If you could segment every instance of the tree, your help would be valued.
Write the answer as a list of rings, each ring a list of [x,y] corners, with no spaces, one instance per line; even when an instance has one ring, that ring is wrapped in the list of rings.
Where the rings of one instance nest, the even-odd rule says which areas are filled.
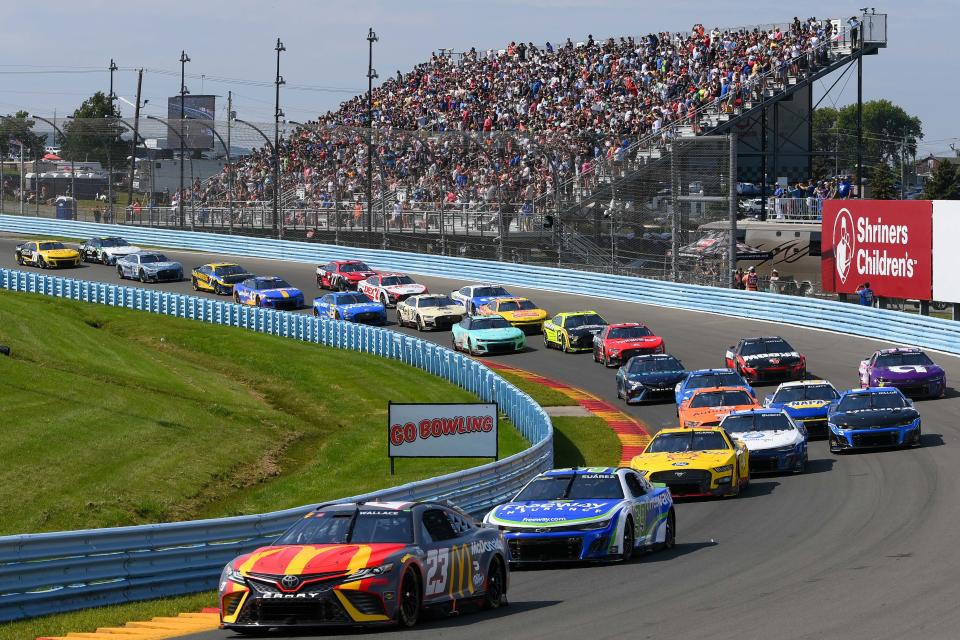
[[[14,116],[8,115],[0,117],[0,154],[7,156],[12,149],[19,154],[19,146],[14,141],[21,142],[24,146],[24,157],[32,159],[37,156],[42,156],[45,145],[45,137],[32,132],[35,121],[29,119],[27,111],[18,111]]]
[[[870,173],[870,182],[869,186],[872,199],[887,200],[897,199],[899,194],[894,185],[894,175],[889,165],[885,162],[881,162],[873,167]]]
[[[102,92],[97,92],[85,101],[73,114],[73,118],[64,125],[64,138],[61,142],[63,158],[78,161],[99,161],[103,167],[112,163],[114,170],[124,168],[130,145],[121,141],[120,136],[126,130],[115,121],[120,118],[120,114],[110,99]]]
[[[960,200],[960,167],[946,159],[941,159],[930,178],[926,182],[924,190],[924,198],[932,200],[938,199],[951,200]]]

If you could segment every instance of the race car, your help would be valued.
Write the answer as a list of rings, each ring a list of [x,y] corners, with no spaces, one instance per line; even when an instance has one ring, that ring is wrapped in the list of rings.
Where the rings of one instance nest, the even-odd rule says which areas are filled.
[[[671,428],[660,430],[651,440],[642,454],[635,456],[629,465],[653,484],[665,484],[674,497],[737,496],[750,482],[749,450],[743,442],[730,436],[719,427],[693,429]]]
[[[464,308],[445,294],[424,294],[412,296],[397,304],[398,323],[402,326],[412,326],[421,331],[432,329],[449,329],[452,325],[462,321],[464,314]]]
[[[296,522],[273,543],[237,557],[224,567],[219,582],[218,597],[221,627],[245,635],[264,635],[271,628],[291,629],[321,626],[396,624],[401,627],[414,627],[425,608],[457,610],[457,604],[475,602],[490,610],[505,604],[509,583],[507,555],[501,532],[478,525],[470,516],[452,506],[430,502],[359,502],[321,505]]]
[[[542,331],[542,325],[548,315],[547,311],[539,307],[529,299],[520,297],[500,298],[489,301],[478,309],[479,315],[500,315],[513,325],[527,333],[537,333]]]
[[[428,293],[427,287],[414,281],[410,276],[399,273],[379,273],[367,277],[358,283],[357,290],[370,299],[381,303],[386,307],[391,307],[413,295]]]
[[[828,441],[831,453],[840,453],[853,449],[912,446],[921,445],[921,417],[911,401],[898,389],[889,387],[870,387],[866,389],[854,389],[842,392],[838,400],[831,404],[828,416]]]
[[[504,287],[494,284],[478,284],[465,286],[451,293],[450,297],[462,305],[470,315],[478,313],[480,307],[497,298],[509,298],[514,297]]]
[[[802,380],[806,375],[806,365],[805,356],[796,351],[782,337],[751,337],[740,339],[737,345],[729,347],[725,355],[725,366],[736,370],[750,383],[781,380]]]
[[[454,350],[462,350],[474,355],[486,355],[502,353],[518,352],[525,349],[525,334],[519,329],[513,326],[501,316],[483,316],[475,315],[465,317],[459,323],[452,325],[452,345]]]
[[[723,419],[720,425],[730,436],[743,442],[749,450],[749,465],[750,473],[785,472],[803,473],[808,462],[807,439],[805,431],[795,423],[785,411],[777,409],[755,409],[751,410],[732,412]]]
[[[234,285],[233,299],[235,303],[266,308],[292,310],[301,308],[304,304],[304,294],[281,278],[276,276],[253,276]]]
[[[561,312],[543,324],[543,336],[545,348],[556,347],[567,353],[592,350],[594,337],[601,332],[608,323],[595,311]]]
[[[876,351],[871,357],[860,362],[859,366],[860,388],[877,387],[894,387],[900,389],[906,396],[930,398],[942,397],[946,390],[945,370],[935,364],[921,349],[900,347]]]
[[[618,398],[624,399],[629,405],[668,396],[674,392],[675,385],[686,377],[688,373],[681,362],[670,354],[649,354],[635,356],[617,370],[616,381]]]
[[[600,467],[588,468],[558,469],[541,473],[533,479],[509,502],[493,509],[484,519],[485,525],[499,528],[503,533],[513,564],[566,561],[628,561],[636,551],[672,548],[675,544],[676,520],[669,489],[653,486],[634,470],[625,468]]]
[[[78,266],[81,261],[80,255],[77,250],[66,247],[62,242],[56,241],[39,240],[26,242],[17,245],[15,249],[15,258],[19,266],[32,265],[44,269]]]
[[[382,303],[373,301],[363,294],[358,292],[335,292],[313,299],[313,315],[327,317],[365,324],[384,325],[387,321],[386,309]]]
[[[618,366],[636,355],[666,352],[663,339],[655,334],[645,325],[638,323],[617,323],[608,325],[593,339],[593,353],[594,361],[603,363],[607,367]]]
[[[678,406],[692,395],[694,391],[701,388],[724,387],[744,387],[752,396],[756,397],[756,393],[741,375],[732,369],[698,369],[690,372],[685,379],[678,383],[675,389],[675,402]]]
[[[117,269],[118,274],[121,279],[128,278],[137,279],[144,283],[151,282],[171,281],[176,282],[183,280],[183,266],[178,262],[169,260],[164,254],[150,251],[141,251],[117,258],[114,263]]]
[[[341,291],[356,290],[359,282],[377,273],[362,261],[354,260],[342,260],[327,263],[323,265],[318,265],[316,269],[316,282],[318,287],[322,289],[329,289]]]
[[[744,387],[718,387],[698,389],[678,407],[679,425],[684,428],[693,428],[719,425],[724,416],[734,411],[761,408],[755,399]]]
[[[807,431],[808,439],[827,437],[827,417],[830,403],[838,398],[839,394],[833,385],[825,380],[804,380],[788,382],[780,384],[774,394],[764,399],[764,407],[783,410]]]
[[[197,291],[204,290],[210,291],[218,295],[231,295],[235,284],[254,276],[238,264],[226,263],[211,263],[196,267],[192,270],[191,279],[193,288]]]
[[[118,258],[140,251],[140,247],[132,245],[122,237],[109,236],[91,238],[79,246],[78,250],[82,261],[87,262],[93,261],[108,265],[114,264]]]

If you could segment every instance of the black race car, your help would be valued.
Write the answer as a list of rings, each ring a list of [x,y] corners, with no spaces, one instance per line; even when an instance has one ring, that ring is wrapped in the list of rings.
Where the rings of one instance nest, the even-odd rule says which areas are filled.
[[[736,370],[750,383],[770,381],[801,380],[806,377],[806,365],[805,356],[796,351],[787,341],[780,337],[748,337],[742,339],[734,346],[729,347],[725,355],[725,366]]]

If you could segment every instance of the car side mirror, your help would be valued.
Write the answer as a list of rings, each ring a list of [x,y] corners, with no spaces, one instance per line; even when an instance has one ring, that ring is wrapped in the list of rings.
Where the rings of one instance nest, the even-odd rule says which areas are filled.
[[[773,397],[769,395],[768,395],[764,397],[763,402],[763,406],[765,407],[769,407],[772,403]]]
[[[906,400],[909,407],[914,407],[914,401],[911,399],[907,398]]]
[[[829,413],[831,413],[835,411],[837,406],[837,401],[833,401],[828,404],[827,411]]]

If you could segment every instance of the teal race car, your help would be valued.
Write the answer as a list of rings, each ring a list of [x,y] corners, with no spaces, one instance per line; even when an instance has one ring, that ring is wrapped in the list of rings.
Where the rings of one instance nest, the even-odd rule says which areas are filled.
[[[525,335],[523,331],[509,323],[502,315],[488,315],[484,316],[474,315],[465,317],[459,323],[452,325],[452,341],[454,350],[462,350],[474,355],[485,355],[518,352],[525,349]]]

